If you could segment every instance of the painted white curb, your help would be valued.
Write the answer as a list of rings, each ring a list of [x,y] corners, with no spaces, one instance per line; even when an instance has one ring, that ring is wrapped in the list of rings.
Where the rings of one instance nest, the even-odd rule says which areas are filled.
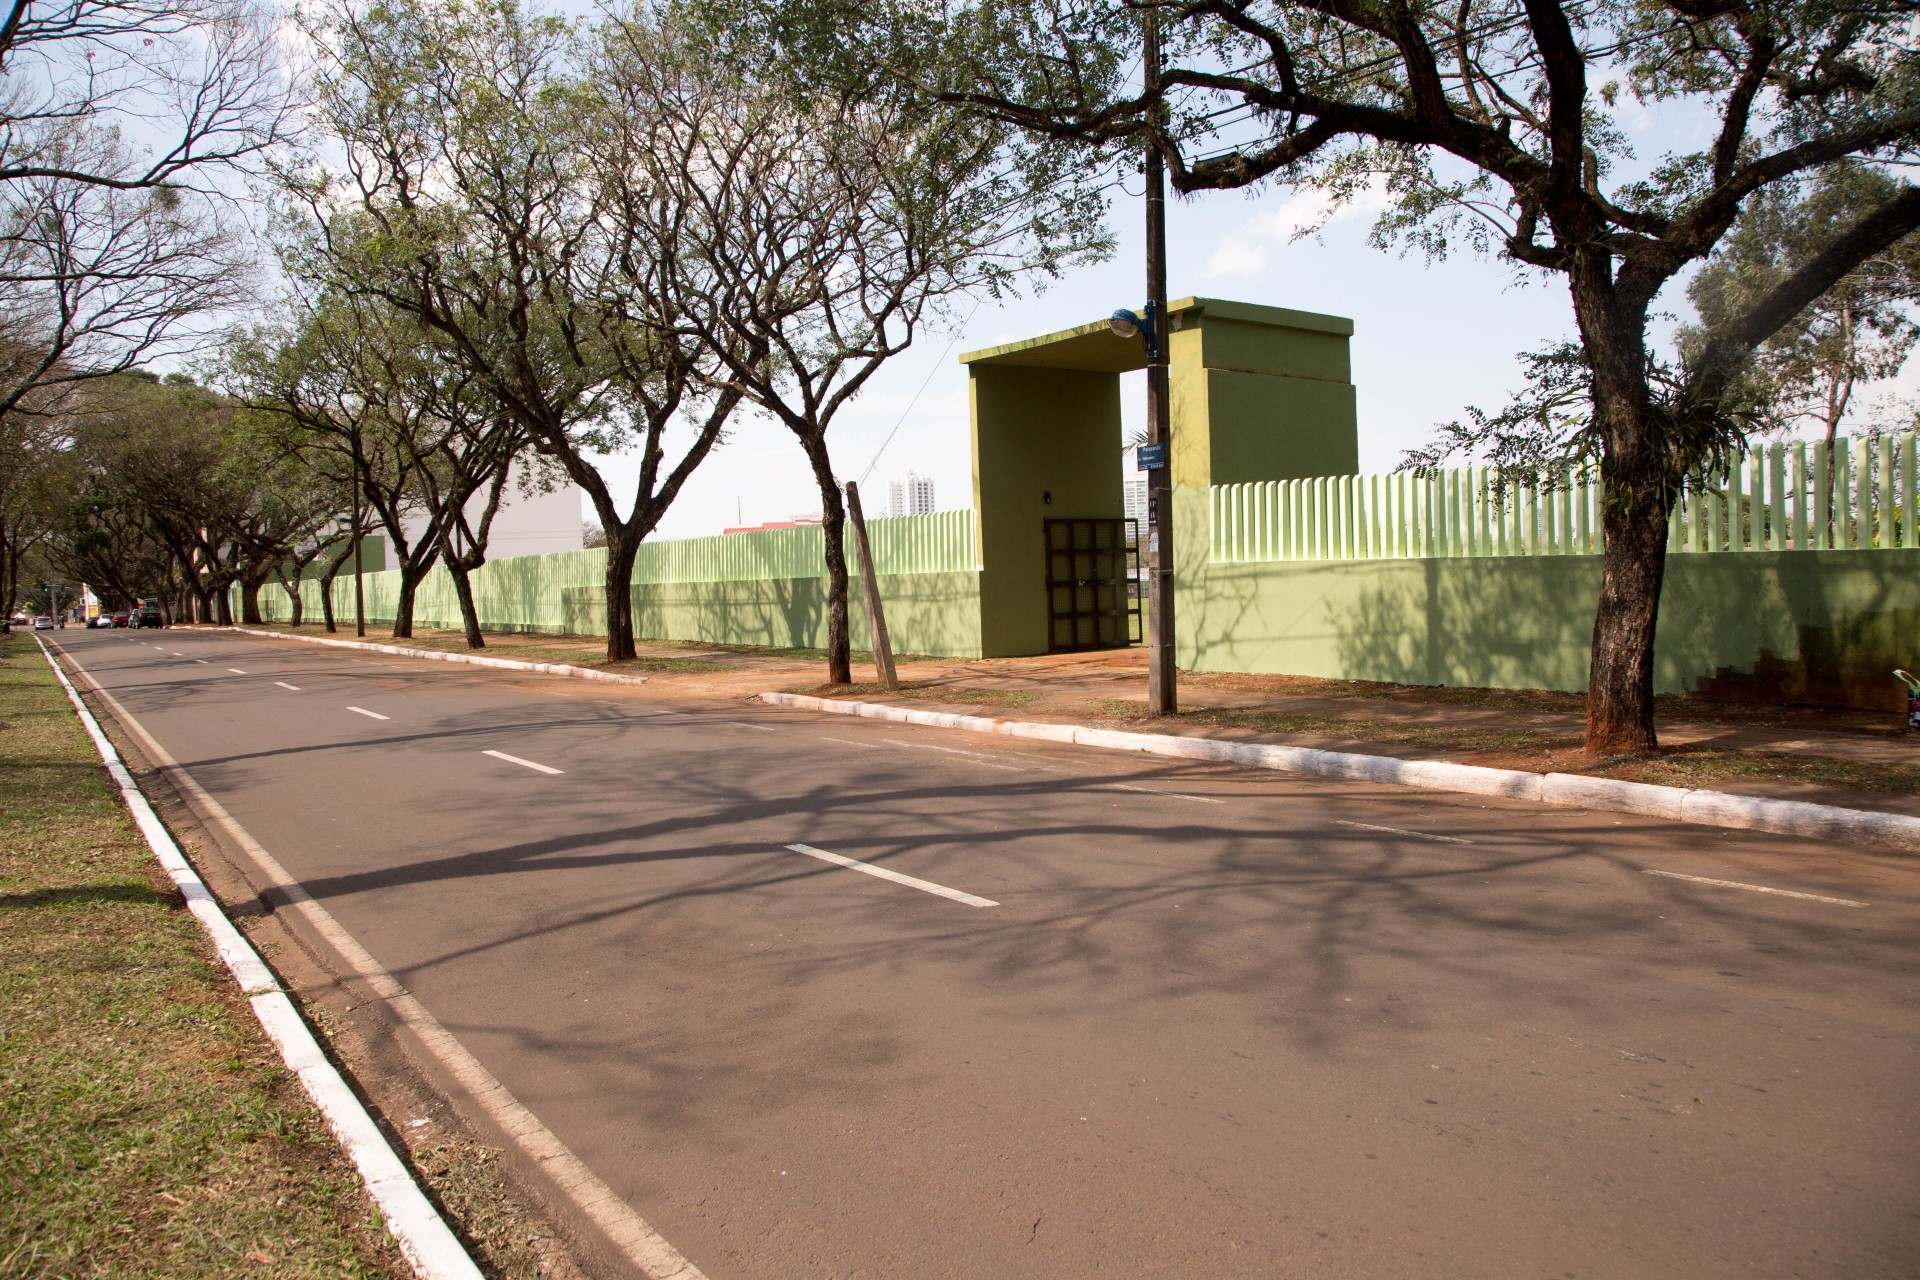
[[[220,909],[215,898],[180,851],[52,653],[36,638],[153,853],[179,888],[191,912],[199,919],[287,1066],[297,1076],[359,1172],[404,1256],[422,1280],[481,1280],[481,1272],[416,1183],[363,1106],[327,1058],[273,973]]]
[[[1559,773],[1546,774],[1269,744],[1090,728],[1059,723],[1023,722],[776,692],[757,695],[765,703],[831,713],[1287,771],[1645,815],[1681,822],[1886,846],[1920,853],[1920,817]]]
[[[276,632],[238,626],[225,628],[244,635],[283,640],[295,640],[314,644],[429,660],[488,667],[612,683],[636,685],[646,683],[646,677],[607,672],[558,663],[539,663],[469,654],[409,648],[398,645],[355,640],[333,639],[287,632]]]

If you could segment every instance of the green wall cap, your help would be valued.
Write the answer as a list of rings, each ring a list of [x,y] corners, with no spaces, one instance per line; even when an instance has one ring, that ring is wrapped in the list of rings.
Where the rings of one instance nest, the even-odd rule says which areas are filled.
[[[1355,331],[1353,319],[1344,317],[1234,301],[1195,297],[1170,301],[1169,309],[1177,318],[1186,315],[1202,315],[1265,325],[1333,334],[1351,337]]]
[[[1104,319],[1028,339],[961,354],[961,364],[989,364],[1064,369],[1118,374],[1146,368],[1145,353],[1139,340],[1114,335]],[[1353,320],[1342,317],[1218,299],[1189,297],[1168,302],[1177,329],[1188,327],[1194,318],[1209,316],[1246,323],[1347,336],[1354,334]]]
[[[1122,338],[1112,333],[1105,319],[1029,339],[962,354],[958,360],[963,364],[1008,365],[1118,374],[1146,368],[1145,352],[1138,338]]]

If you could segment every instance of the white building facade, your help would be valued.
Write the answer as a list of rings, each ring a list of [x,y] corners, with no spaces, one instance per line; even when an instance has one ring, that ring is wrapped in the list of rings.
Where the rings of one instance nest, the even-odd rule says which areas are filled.
[[[1138,521],[1140,531],[1144,536],[1148,518],[1148,474],[1138,469],[1137,460],[1137,446],[1129,446],[1123,452],[1123,513],[1126,518]]]
[[[561,478],[543,493],[536,484],[525,483],[521,463],[517,461],[489,531],[487,558],[493,560],[581,549],[583,542],[582,489]],[[416,512],[405,521],[409,543],[417,541],[427,522],[425,513]],[[468,519],[476,525],[485,508],[486,494],[477,492],[467,505]]]
[[[932,513],[935,509],[934,485],[931,478],[923,477],[911,471],[889,482],[888,516],[893,517]]]

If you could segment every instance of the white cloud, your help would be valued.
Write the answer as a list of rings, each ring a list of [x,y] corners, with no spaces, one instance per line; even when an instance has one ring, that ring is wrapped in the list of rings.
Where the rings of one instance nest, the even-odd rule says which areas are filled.
[[[1278,205],[1261,211],[1221,239],[1207,261],[1202,274],[1209,279],[1258,275],[1270,265],[1272,250],[1283,246],[1304,231],[1348,219],[1371,218],[1384,209],[1388,200],[1383,186],[1376,182],[1336,209],[1327,194],[1313,189],[1292,189]]]
[[[1255,275],[1265,271],[1270,261],[1269,248],[1260,239],[1236,233],[1233,237],[1221,240],[1208,259],[1203,274],[1208,279]]]

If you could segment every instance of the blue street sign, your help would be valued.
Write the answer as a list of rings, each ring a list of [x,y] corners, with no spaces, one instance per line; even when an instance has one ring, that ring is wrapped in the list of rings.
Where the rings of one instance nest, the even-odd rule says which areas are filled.
[[[1165,443],[1143,443],[1136,448],[1136,468],[1141,471],[1149,471],[1163,468],[1167,465],[1166,460],[1167,447]]]

